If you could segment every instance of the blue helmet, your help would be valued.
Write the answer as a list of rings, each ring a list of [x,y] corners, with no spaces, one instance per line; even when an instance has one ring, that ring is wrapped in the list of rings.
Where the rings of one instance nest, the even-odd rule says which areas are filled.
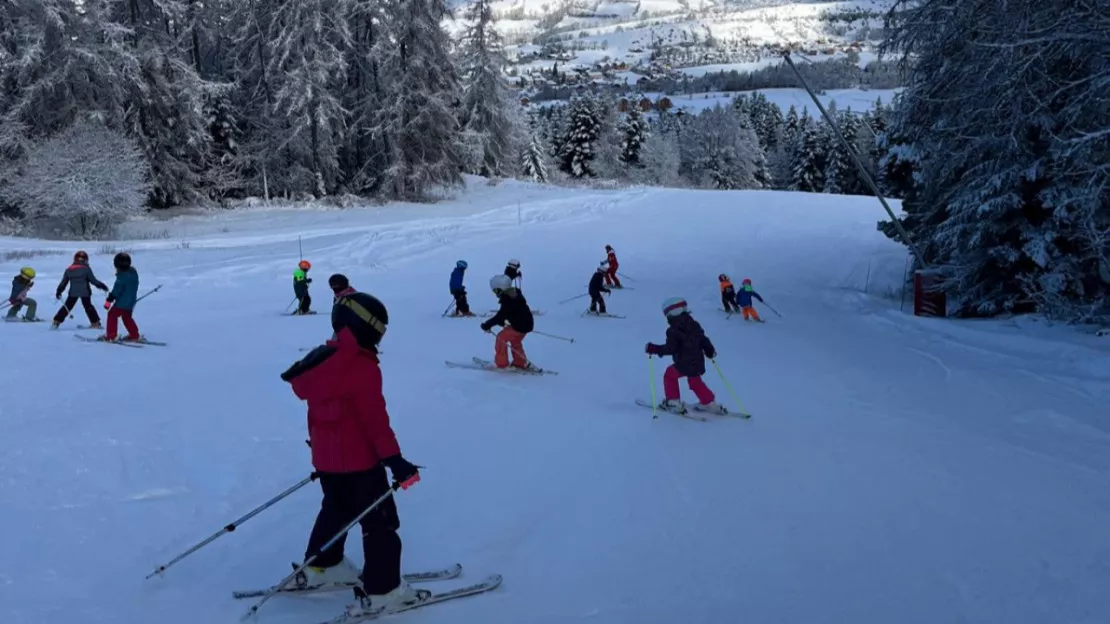
[[[467,262],[463,260],[458,260],[455,267],[463,269],[469,268]]]

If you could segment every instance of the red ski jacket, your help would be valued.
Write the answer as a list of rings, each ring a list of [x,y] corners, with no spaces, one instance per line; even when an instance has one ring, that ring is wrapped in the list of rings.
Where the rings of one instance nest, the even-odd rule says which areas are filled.
[[[607,260],[609,267],[611,273],[615,273],[619,266],[616,255],[614,251],[609,251],[607,255]]]
[[[400,449],[387,412],[381,372],[376,354],[360,348],[353,334],[345,328],[323,347],[318,348],[288,370],[282,378],[291,383],[295,395],[308,403],[308,424],[313,465],[318,472],[339,473],[357,472],[373,468],[384,459],[400,454]]]

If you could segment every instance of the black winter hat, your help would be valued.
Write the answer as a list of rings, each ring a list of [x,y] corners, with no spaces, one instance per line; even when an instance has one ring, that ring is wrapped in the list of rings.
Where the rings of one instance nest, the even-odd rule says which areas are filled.
[[[339,274],[333,274],[328,281],[329,287],[336,293],[343,291],[350,287],[349,280],[345,275]]]
[[[333,330],[337,335],[344,329],[350,330],[361,348],[377,352],[376,348],[385,333],[388,322],[387,308],[376,298],[366,293],[356,292],[337,299],[332,309],[331,320]]]
[[[132,265],[132,261],[130,255],[125,252],[120,252],[115,255],[113,262],[114,265],[117,270],[128,270]]]

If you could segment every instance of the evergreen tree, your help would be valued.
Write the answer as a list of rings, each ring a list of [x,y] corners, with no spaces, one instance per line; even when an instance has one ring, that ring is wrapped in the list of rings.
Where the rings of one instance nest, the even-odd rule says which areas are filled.
[[[461,72],[464,84],[461,127],[479,135],[482,143],[482,160],[477,174],[488,176],[503,176],[509,168],[508,158],[516,152],[522,131],[520,127],[519,103],[503,76],[503,69],[506,64],[501,37],[495,27],[491,0],[475,0],[467,7],[465,15],[469,23],[462,36]]]
[[[693,184],[700,187],[725,190],[762,188],[759,163],[763,157],[758,138],[750,127],[750,118],[732,108],[726,108],[719,106],[701,111],[679,135],[682,175]]]
[[[799,138],[801,130],[804,126],[801,121],[795,105],[792,104],[788,110],[783,127],[782,138],[784,142],[789,146],[795,146]],[[808,109],[803,109],[803,114],[808,116]]]
[[[834,194],[860,194],[862,185],[859,176],[847,147],[845,147],[834,132],[830,128],[826,134],[827,145],[825,149],[827,156],[824,172],[824,179],[823,192]],[[858,122],[849,109],[838,114],[834,117],[845,140],[854,148],[857,141],[858,129]]]
[[[460,166],[463,161],[456,142],[459,130],[455,113],[459,92],[455,66],[449,53],[450,41],[441,24],[448,12],[443,0],[392,0],[383,27],[385,31],[377,44],[386,91],[382,100],[384,104],[376,131],[381,134],[389,149],[388,167],[383,174],[384,189],[390,196],[400,199],[422,199],[436,187],[462,185]]]
[[[621,125],[622,138],[621,143],[620,161],[628,166],[640,166],[641,162],[640,154],[649,135],[649,126],[638,109],[634,107],[629,110]]]
[[[547,164],[547,156],[538,136],[534,133],[528,147],[523,152],[521,171],[522,175],[527,179],[536,182],[545,183],[548,181]]]
[[[596,174],[592,164],[597,155],[597,143],[602,131],[601,119],[594,101],[587,97],[576,97],[571,101],[561,153],[561,169],[575,178],[592,177]]]
[[[795,145],[791,161],[791,177],[790,190],[810,192],[822,192],[825,183],[824,174],[827,161],[827,157],[824,151],[825,143],[823,135],[816,123],[805,114],[799,124],[804,124],[799,131],[799,137]]]

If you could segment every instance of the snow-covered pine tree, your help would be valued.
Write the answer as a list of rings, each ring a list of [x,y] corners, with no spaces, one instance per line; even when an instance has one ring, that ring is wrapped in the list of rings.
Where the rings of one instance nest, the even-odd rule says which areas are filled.
[[[631,168],[641,166],[641,154],[645,143],[649,135],[649,126],[638,108],[632,106],[621,123],[621,144],[620,161]]]
[[[597,156],[597,142],[602,132],[602,125],[597,105],[591,97],[579,96],[571,100],[561,152],[561,170],[575,178],[594,177],[595,173],[593,162]]]
[[[733,107],[726,108],[718,105],[713,108],[706,109],[692,119],[680,135],[681,173],[687,180],[699,187],[726,190],[763,188],[759,178],[759,164],[762,152],[758,138],[750,127],[750,118]]]
[[[782,139],[784,143],[792,148],[796,145],[802,128],[804,127],[801,121],[796,107],[792,104],[788,110],[783,126]],[[803,109],[803,114],[808,114],[808,109]]]
[[[475,133],[482,139],[482,158],[478,170],[472,173],[488,176],[502,176],[512,169],[511,158],[519,149],[523,134],[520,104],[503,75],[503,69],[506,64],[501,36],[496,30],[491,0],[473,0],[465,10],[466,27],[461,40],[460,68],[464,87],[460,125],[464,130]]]
[[[799,136],[795,145],[791,161],[791,177],[790,190],[810,192],[822,192],[825,183],[824,172],[827,162],[824,135],[818,125],[807,115],[803,115],[799,122]]]
[[[665,130],[658,127],[651,130],[640,154],[641,167],[632,171],[631,179],[637,183],[647,185],[669,187],[677,187],[686,186],[680,173],[681,157],[677,133],[672,130]]]
[[[458,151],[459,126],[456,115],[461,96],[455,64],[450,54],[450,38],[441,25],[448,12],[444,0],[391,0],[385,3],[388,17],[383,20],[384,32],[376,44],[381,60],[382,83],[386,88],[376,133],[380,133],[389,149],[388,167],[383,174],[384,189],[390,196],[400,199],[424,199],[436,188],[462,185],[461,156]]]
[[[825,134],[827,160],[824,171],[824,181],[823,192],[833,194],[860,194],[860,179],[851,156],[848,151],[831,128],[827,128]],[[837,122],[838,128],[850,146],[854,147],[857,141],[858,129],[858,121],[849,109],[835,114],[834,120]]]
[[[544,183],[548,182],[548,170],[547,161],[548,157],[537,134],[533,134],[530,142],[527,148],[523,151],[521,167],[521,173],[527,179],[535,182]]]

